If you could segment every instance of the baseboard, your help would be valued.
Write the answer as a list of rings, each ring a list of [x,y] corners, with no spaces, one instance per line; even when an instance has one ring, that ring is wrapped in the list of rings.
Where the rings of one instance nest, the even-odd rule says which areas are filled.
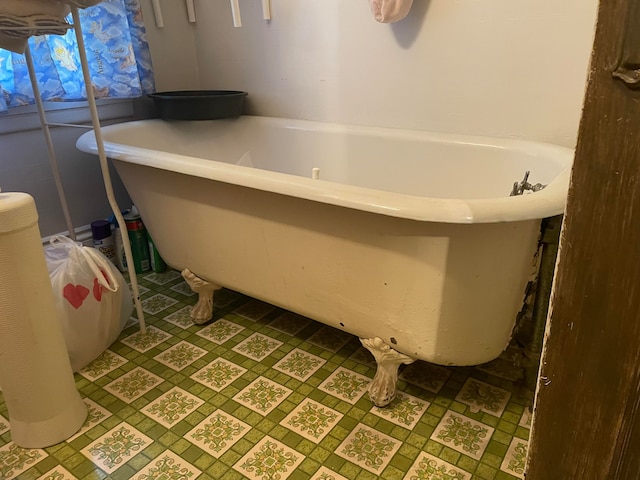
[[[76,241],[83,243],[86,246],[93,246],[93,242],[91,229],[91,225],[85,225],[75,229]],[[65,236],[69,236],[69,231],[65,231],[58,234],[53,235],[41,238],[43,245],[50,242],[51,238],[57,235]]]

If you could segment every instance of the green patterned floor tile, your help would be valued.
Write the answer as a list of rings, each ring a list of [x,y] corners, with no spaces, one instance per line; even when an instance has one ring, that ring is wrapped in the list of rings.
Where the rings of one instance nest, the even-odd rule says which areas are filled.
[[[467,480],[471,479],[471,474],[456,466],[428,453],[423,453],[417,457],[413,465],[409,469],[408,478],[419,480]]]
[[[400,447],[401,442],[391,437],[360,423],[347,437],[341,445],[337,448],[336,453],[352,463],[374,474],[380,475],[389,463],[394,455]]]
[[[509,474],[502,471],[497,471],[496,475],[494,480],[515,480],[519,478],[517,477]]]
[[[475,472],[475,476],[481,479],[486,480],[493,480],[498,472],[498,469],[484,464],[480,464]]]
[[[277,478],[285,479],[289,477],[304,458],[301,454],[272,438],[267,436],[261,441],[233,466],[235,470],[250,479]]]
[[[459,459],[456,464],[457,466],[466,471],[472,472],[477,470],[480,464],[479,462],[465,455],[461,455]]]
[[[279,474],[282,480],[403,480],[410,478],[417,480],[513,480],[521,477],[531,417],[516,383],[491,375],[491,368],[447,368],[418,361],[401,369],[397,399],[385,410],[373,407],[365,390],[375,374],[375,362],[356,337],[229,290],[219,290],[214,298],[216,320],[204,326],[193,325],[188,312],[197,299],[175,270],[159,275],[150,273],[140,278],[148,328],[146,336],[140,334],[137,324],[129,325],[106,352],[75,376],[77,386],[89,408],[89,420],[70,440],[40,451],[40,457],[29,464],[4,465],[2,460],[21,457],[2,453],[15,450],[8,427],[9,412],[0,393],[0,475],[1,479],[38,480],[59,470],[57,480],[90,480],[138,478],[171,478],[178,470],[199,480],[257,478]],[[501,356],[500,369],[510,368]],[[464,441],[463,432],[472,435]]]
[[[490,453],[485,451],[485,453],[482,458],[481,460],[481,464],[484,464],[492,467],[499,468],[503,459],[504,455],[501,456]]]
[[[514,436],[524,440],[528,440],[530,435],[530,430],[522,427],[518,426],[515,431]]]

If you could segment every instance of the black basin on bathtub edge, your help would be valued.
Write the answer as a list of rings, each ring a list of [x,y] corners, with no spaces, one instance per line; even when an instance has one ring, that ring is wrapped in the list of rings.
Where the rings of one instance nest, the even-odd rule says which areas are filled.
[[[159,92],[148,95],[154,102],[161,119],[182,120],[207,120],[238,117],[242,114],[245,100],[248,93],[243,91],[227,90],[189,90],[185,91],[179,91]]]

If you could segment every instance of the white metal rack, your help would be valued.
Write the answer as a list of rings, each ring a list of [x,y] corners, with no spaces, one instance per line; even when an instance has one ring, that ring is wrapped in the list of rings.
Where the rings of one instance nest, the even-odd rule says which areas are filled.
[[[77,6],[71,5],[73,24],[68,27],[74,29],[78,47],[78,51],[87,93],[87,98],[91,119],[92,126],[54,123],[48,124],[33,65],[33,60],[28,44],[25,53],[28,69],[42,129],[47,146],[50,161],[67,228],[72,239],[76,239],[75,232],[62,182],[54,147],[49,127],[54,125],[89,128],[93,128],[104,185],[108,200],[119,226],[129,270],[132,291],[141,333],[146,333],[144,314],[141,303],[137,278],[134,267],[133,257],[125,221],[115,198],[105,150],[95,98],[92,94],[91,84],[92,85],[80,19]]]

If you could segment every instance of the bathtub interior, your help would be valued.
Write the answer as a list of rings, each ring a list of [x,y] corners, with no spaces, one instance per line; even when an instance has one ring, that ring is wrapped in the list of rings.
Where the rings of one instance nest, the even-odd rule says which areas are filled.
[[[571,163],[570,150],[550,145],[514,140],[504,140],[417,131],[386,129],[248,116],[242,118],[200,122],[160,121],[133,122],[126,128],[116,128],[107,132],[105,137],[108,142],[229,164],[238,168],[252,168],[309,178],[313,177],[313,169],[318,169],[319,180],[388,192],[439,199],[493,199],[509,196],[514,183],[522,180],[526,171],[530,171],[529,183],[551,184]]]

